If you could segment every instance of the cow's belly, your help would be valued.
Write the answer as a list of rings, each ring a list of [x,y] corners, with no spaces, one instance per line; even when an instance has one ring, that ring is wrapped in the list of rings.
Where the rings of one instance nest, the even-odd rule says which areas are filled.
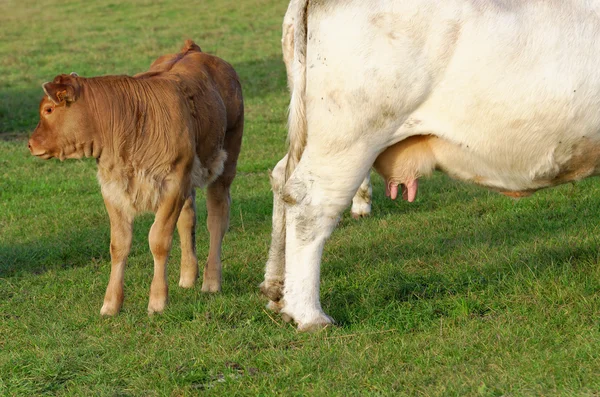
[[[526,192],[548,187],[598,174],[600,167],[600,141],[581,137],[571,141],[557,142],[553,145],[536,149],[532,146],[527,154],[520,154],[522,151],[497,143],[497,154],[504,152],[501,156],[488,153],[480,153],[463,145],[457,145],[442,139],[432,140],[432,151],[438,168],[458,179],[464,180],[505,192]]]
[[[408,138],[386,149],[375,161],[375,169],[390,183],[409,185],[418,178],[426,176],[437,168],[457,179],[477,184],[513,196],[523,196],[539,189],[595,175],[600,172],[600,139],[592,139],[585,137],[558,142],[545,149],[541,142],[538,147],[530,146],[528,156],[520,156],[515,146],[505,141],[489,142],[489,146],[494,148],[493,153],[477,151],[477,148],[465,143],[456,143],[434,135],[416,135]]]

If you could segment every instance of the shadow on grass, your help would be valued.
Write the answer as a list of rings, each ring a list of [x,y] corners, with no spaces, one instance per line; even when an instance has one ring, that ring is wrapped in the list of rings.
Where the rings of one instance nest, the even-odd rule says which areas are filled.
[[[45,236],[30,242],[19,244],[0,242],[0,277],[14,277],[24,273],[41,274],[46,272],[93,265],[106,261],[110,261],[110,224],[107,214],[105,219],[92,227],[84,229],[78,228],[74,231],[66,231],[61,235]],[[148,246],[148,233],[154,217],[147,214],[135,218],[134,232],[130,257],[140,255],[147,254],[149,263],[151,261],[151,255]]]
[[[556,296],[572,294],[573,286],[564,285],[565,292],[560,293],[561,278],[581,280],[590,276],[582,276],[579,263],[589,263],[593,261],[597,266],[598,248],[597,244],[587,244],[577,248],[564,247],[550,248],[546,250],[521,256],[517,262],[496,260],[496,263],[461,270],[447,269],[426,274],[410,272],[400,269],[378,271],[378,277],[367,277],[371,285],[364,284],[365,292],[355,289],[336,288],[322,295],[322,307],[343,327],[371,321],[375,318],[378,323],[389,323],[391,327],[407,332],[427,327],[436,319],[444,317],[482,318],[496,311],[505,311],[505,305],[515,305],[514,299],[524,299],[523,304],[533,304],[527,300],[542,300],[539,294],[550,289],[554,291],[553,295],[546,298],[550,306],[561,300]],[[577,287],[592,297],[600,292],[600,281],[595,279]],[[353,277],[353,271],[348,271],[348,277]],[[552,289],[551,284],[559,286]],[[495,297],[489,297],[495,292]]]
[[[240,77],[243,93],[245,100],[250,101],[263,98],[272,95],[281,95],[288,96],[287,89],[287,80],[284,63],[281,56],[275,57],[261,58],[232,65],[235,69]]]
[[[442,301],[458,297],[465,299],[491,289],[503,295],[520,288],[522,282],[534,283],[545,277],[553,283],[558,276],[566,274],[573,276],[596,266],[600,259],[599,213],[594,210],[600,207],[600,198],[589,195],[570,201],[564,197],[554,201],[549,195],[537,200],[534,208],[506,208],[499,219],[480,220],[482,203],[461,203],[460,198],[466,191],[457,184],[456,198],[445,202],[446,206],[463,210],[467,221],[474,220],[468,228],[451,227],[445,231],[431,230],[431,236],[424,238],[393,232],[398,237],[376,243],[368,240],[328,251],[322,267],[322,278],[330,281],[331,289],[322,291],[323,305],[341,325],[352,324],[358,313],[370,313],[384,311],[386,307],[409,302],[430,309],[432,318],[449,315],[449,309]],[[416,212],[435,210],[435,203],[415,207]],[[484,306],[472,308],[473,313],[483,316],[490,309]],[[600,280],[590,280],[596,291],[600,291]],[[488,193],[483,191],[474,196],[485,199]],[[498,206],[495,201],[487,210],[492,211]],[[374,212],[388,213],[389,209],[380,209]],[[346,222],[343,228],[357,227]],[[415,325],[408,322],[406,328]]]
[[[10,244],[0,243],[0,277],[10,277],[25,273],[41,274],[45,272],[83,266],[109,259],[109,248],[110,234],[108,217],[105,224],[97,227],[85,229],[79,229],[75,232],[66,232],[62,235],[47,236],[28,243],[16,244]]]
[[[110,260],[110,225],[108,215],[104,215],[100,221],[95,214],[94,227],[78,228],[71,231],[65,228],[61,234],[47,235],[25,243],[14,242],[15,236],[9,244],[6,240],[0,240],[0,277],[14,277],[24,273],[36,274],[65,269],[92,265]],[[264,235],[265,243],[270,236],[270,225],[271,213],[270,209],[271,195],[266,193],[241,199],[233,197],[231,211],[230,229],[225,238],[225,247],[240,245],[244,247],[250,240],[254,241]],[[152,256],[148,243],[148,234],[155,215],[148,213],[135,217],[132,247],[129,257],[143,256],[148,263],[152,263]],[[207,215],[205,191],[197,189],[197,252],[201,272],[208,254],[209,236],[206,226]],[[175,231],[171,256],[169,260],[169,268],[179,272],[180,243],[178,233]],[[233,290],[243,293],[253,290],[260,280],[257,278],[254,284],[246,286],[238,280],[230,280]],[[236,255],[225,248],[223,252],[223,261],[229,260]],[[252,269],[243,269],[248,272],[241,278],[246,278],[259,275]],[[56,222],[40,214],[39,220]],[[242,225],[235,218],[243,216]],[[261,228],[261,235],[249,230],[256,231]],[[72,225],[72,219],[65,222]],[[70,216],[65,213],[65,219]],[[242,241],[245,237],[248,241]],[[244,228],[243,233],[240,227]]]
[[[43,94],[41,86],[24,90],[20,89],[6,89],[0,91],[0,139],[6,140],[19,139],[24,139],[33,131],[38,121],[38,106]]]

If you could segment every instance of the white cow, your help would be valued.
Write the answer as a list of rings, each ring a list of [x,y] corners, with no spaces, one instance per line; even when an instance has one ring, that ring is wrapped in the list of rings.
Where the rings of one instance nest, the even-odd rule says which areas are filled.
[[[398,185],[405,185],[406,198],[414,198],[418,178],[438,168],[457,178],[516,196],[529,194],[535,190],[600,173],[600,0],[292,0],[283,23],[283,50],[291,93],[288,154],[275,167],[272,177],[274,196],[273,235],[262,291],[270,298],[269,307],[297,323],[300,330],[320,328],[333,322],[322,310],[319,299],[320,265],[323,246],[371,166],[383,151],[378,163],[393,197]]]

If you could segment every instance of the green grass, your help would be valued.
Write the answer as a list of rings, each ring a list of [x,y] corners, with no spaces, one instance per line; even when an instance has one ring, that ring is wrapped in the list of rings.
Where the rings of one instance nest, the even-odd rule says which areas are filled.
[[[600,183],[595,179],[540,192],[531,198],[517,201],[451,180],[439,173],[423,183],[417,203],[391,202],[384,197],[381,179],[374,177],[374,212],[370,218],[356,222],[346,212],[325,249],[322,276],[322,304],[341,326],[314,334],[302,334],[266,310],[258,290],[269,245],[271,205],[268,171],[284,153],[287,95],[280,51],[280,25],[287,3],[273,0],[207,0],[199,3],[172,1],[57,1],[9,0],[0,3],[0,343],[0,395],[104,395],[108,396],[217,395],[569,395],[600,395],[600,276],[599,261]],[[94,161],[42,161],[29,156],[24,138],[35,127],[42,83],[61,73],[75,71],[84,76],[140,72],[157,56],[178,50],[185,38],[192,38],[205,50],[232,62],[242,79],[248,115],[238,177],[234,183],[230,230],[224,243],[224,293],[214,296],[177,288],[179,253],[177,239],[170,261],[170,304],[165,314],[148,318],[146,309],[153,264],[146,239],[152,216],[138,217],[125,282],[126,299],[121,315],[105,319],[98,316],[109,274],[109,224],[95,177]],[[203,194],[198,194],[198,251],[201,258],[208,252]]]

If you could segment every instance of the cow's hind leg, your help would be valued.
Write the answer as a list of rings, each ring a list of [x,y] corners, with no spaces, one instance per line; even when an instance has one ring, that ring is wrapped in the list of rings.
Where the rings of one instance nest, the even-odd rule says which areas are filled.
[[[154,222],[149,233],[149,244],[154,260],[154,274],[150,290],[150,295],[148,307],[148,314],[164,312],[168,299],[167,266],[168,257],[171,249],[173,235],[180,213],[185,201],[189,196],[189,194],[183,194],[177,189],[173,189],[171,192],[166,192],[157,210]],[[190,191],[187,188],[183,191]]]
[[[297,167],[285,185],[283,199],[286,204],[286,235],[284,300],[282,312],[297,322],[299,330],[308,330],[317,329],[329,324],[333,321],[322,311],[319,298],[321,257],[324,244],[336,225],[340,214],[348,205],[374,160],[376,152],[371,156],[364,154],[364,146],[359,150],[358,145],[341,153],[334,153],[331,146],[321,148],[309,142]]]
[[[196,252],[196,224],[195,189],[192,189],[190,196],[185,201],[177,222],[177,227],[181,243],[181,267],[179,285],[184,288],[189,288],[193,287],[198,277],[198,264]]]
[[[358,189],[352,200],[351,214],[353,218],[357,219],[369,216],[371,212],[372,190],[370,179],[370,172],[368,172],[365,178]]]
[[[109,201],[105,199],[106,208],[109,215],[111,228],[110,254],[111,256],[111,270],[109,282],[106,291],[103,305],[100,311],[101,315],[114,315],[119,312],[123,302],[124,296],[123,290],[124,278],[124,272],[126,265],[127,257],[131,249],[132,235],[133,216],[112,205]]]
[[[285,169],[287,162],[287,154],[275,167],[270,176],[273,193],[273,208],[272,225],[271,244],[265,270],[265,278],[263,282],[260,286],[262,293],[269,298],[268,308],[278,313],[281,308],[280,301],[283,296],[283,291],[285,267],[285,204],[283,201],[283,189],[285,182]]]

